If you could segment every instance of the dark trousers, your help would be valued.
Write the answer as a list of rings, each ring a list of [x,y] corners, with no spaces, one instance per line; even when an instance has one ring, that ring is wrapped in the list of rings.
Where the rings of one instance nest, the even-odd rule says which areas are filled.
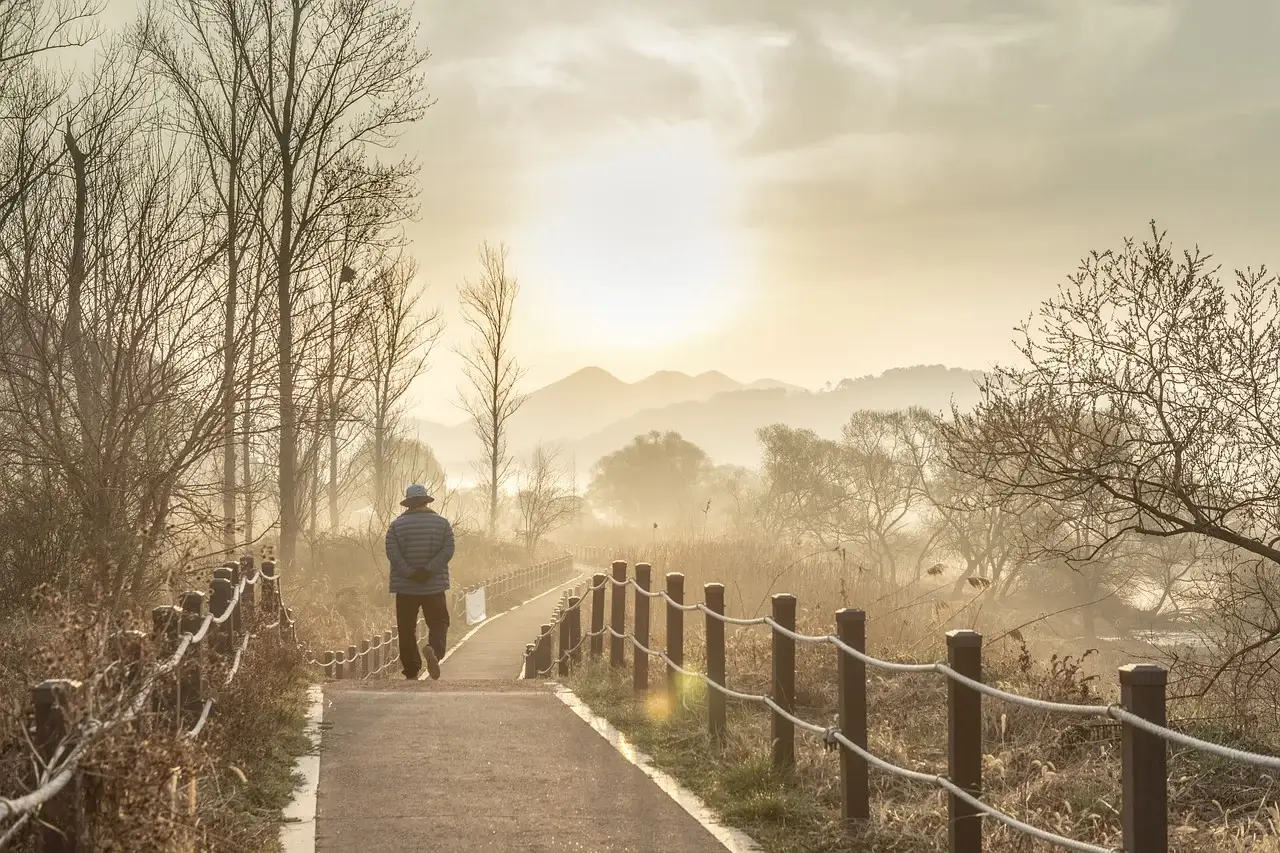
[[[419,609],[423,614],[428,630],[428,643],[439,659],[443,659],[446,648],[448,629],[450,625],[450,615],[446,592],[429,595],[396,595],[396,620],[399,637],[399,650],[403,673],[408,678],[414,678],[421,672],[422,660],[417,641],[417,625]]]

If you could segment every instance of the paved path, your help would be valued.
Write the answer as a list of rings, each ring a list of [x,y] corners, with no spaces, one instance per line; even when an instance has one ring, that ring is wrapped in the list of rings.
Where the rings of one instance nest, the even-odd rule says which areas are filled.
[[[559,595],[551,594],[491,621],[448,657],[441,682],[336,682],[326,687],[317,824],[318,853],[462,853],[466,851],[575,851],[582,853],[723,853],[724,848],[699,824],[558,699],[544,681],[516,681],[523,649],[554,608]]]

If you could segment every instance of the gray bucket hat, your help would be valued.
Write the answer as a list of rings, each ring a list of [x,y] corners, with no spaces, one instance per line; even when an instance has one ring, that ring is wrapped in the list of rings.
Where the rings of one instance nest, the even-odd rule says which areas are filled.
[[[425,486],[420,484],[410,484],[405,491],[405,497],[401,502],[401,506],[406,507],[413,507],[425,505],[434,501],[434,497],[429,494]]]

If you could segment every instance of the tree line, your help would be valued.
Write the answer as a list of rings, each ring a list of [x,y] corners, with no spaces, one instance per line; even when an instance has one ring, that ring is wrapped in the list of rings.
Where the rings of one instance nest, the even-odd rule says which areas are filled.
[[[107,39],[99,26],[100,0],[20,0],[0,6],[0,539],[6,600],[17,600],[39,584],[116,606],[153,592],[176,566],[163,555],[180,546],[189,555],[215,556],[273,540],[281,565],[297,564],[300,545],[367,505],[374,522],[387,519],[407,478],[428,480],[436,473],[407,432],[405,413],[413,381],[426,368],[443,326],[441,313],[424,305],[404,227],[418,212],[418,162],[396,151],[396,142],[432,105],[411,4],[389,0],[184,0],[148,5],[134,21]],[[485,243],[480,250],[481,276],[461,289],[463,315],[476,340],[463,351],[468,373],[462,399],[476,419],[493,485],[508,473],[504,426],[520,402],[509,338],[517,284],[506,270],[506,248]]]
[[[1199,249],[1178,250],[1153,224],[1146,240],[1127,240],[1116,250],[1092,252],[1017,331],[1018,358],[985,374],[977,405],[967,410],[854,411],[837,438],[778,423],[758,431],[763,460],[758,472],[713,465],[702,450],[674,433],[644,435],[598,464],[590,494],[616,520],[685,534],[754,535],[841,555],[848,567],[901,585],[931,578],[979,588],[994,600],[1031,593],[1069,603],[1086,636],[1096,636],[1094,617],[1105,604],[1127,606],[1138,624],[1176,623],[1200,636],[1195,656],[1209,682],[1229,672],[1251,688],[1274,675],[1280,640],[1280,536],[1280,436],[1280,299],[1275,278],[1263,268],[1224,273]]]

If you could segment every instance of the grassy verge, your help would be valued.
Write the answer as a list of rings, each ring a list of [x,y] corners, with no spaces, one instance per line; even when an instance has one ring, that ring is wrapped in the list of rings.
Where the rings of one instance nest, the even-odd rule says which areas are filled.
[[[872,820],[846,833],[839,816],[839,755],[797,731],[795,770],[781,773],[770,766],[770,714],[755,706],[729,706],[727,742],[714,745],[706,731],[705,686],[689,683],[676,707],[669,707],[656,671],[648,700],[637,700],[628,679],[591,665],[574,674],[569,685],[597,713],[609,720],[655,763],[703,799],[724,822],[748,833],[769,853],[943,851],[947,849],[946,797],[939,791],[873,770],[871,776]],[[1020,707],[987,703],[984,718],[984,799],[998,809],[1051,832],[1102,846],[1120,846],[1119,730],[1106,724],[1094,728]],[[1182,750],[1170,750],[1170,829],[1177,849],[1186,853],[1279,853],[1280,823],[1274,787],[1265,773]],[[938,679],[870,678],[870,750],[896,765],[923,772],[946,772],[945,686]],[[992,660],[987,679],[1024,694],[1062,701],[1089,701],[1073,663],[1032,664],[1025,655],[1011,661]],[[834,681],[818,662],[800,655],[799,716],[823,725],[834,723]],[[988,818],[983,846],[992,853],[1026,853],[1057,848],[1031,840]],[[1271,754],[1275,744],[1237,731],[1188,728],[1191,733],[1242,748]],[[761,694],[769,689],[759,670],[729,672],[735,688]]]
[[[622,732],[657,765],[699,796],[725,823],[748,833],[771,853],[841,852],[866,850],[867,837],[846,836],[839,821],[838,784],[831,784],[839,768],[834,757],[809,743],[797,742],[799,765],[794,773],[781,773],[771,766],[767,740],[752,743],[766,717],[755,709],[729,707],[726,743],[716,745],[706,730],[705,694],[696,689],[686,690],[683,703],[671,709],[657,684],[648,702],[635,699],[629,679],[620,679],[603,666],[586,667],[570,680],[570,686],[584,702]],[[877,846],[876,850],[895,849]]]
[[[261,649],[241,688],[227,695],[207,743],[207,768],[200,781],[204,818],[210,829],[205,835],[208,851],[267,853],[281,849],[278,840],[282,809],[289,803],[300,780],[294,772],[295,759],[312,747],[304,731],[308,707],[307,692],[312,682],[311,674],[293,650],[270,646]]]

